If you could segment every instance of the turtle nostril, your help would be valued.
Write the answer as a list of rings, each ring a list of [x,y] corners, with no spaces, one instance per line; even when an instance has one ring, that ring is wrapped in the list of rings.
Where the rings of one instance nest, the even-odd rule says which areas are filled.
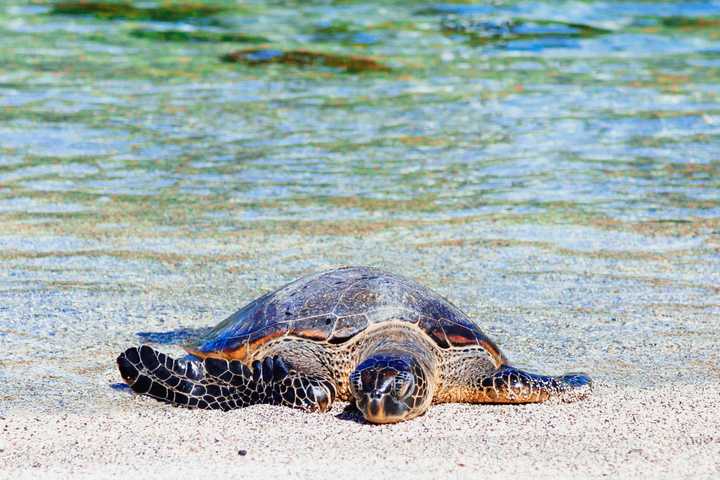
[[[373,399],[379,399],[383,396],[382,392],[376,391],[374,391],[370,393],[370,398]]]

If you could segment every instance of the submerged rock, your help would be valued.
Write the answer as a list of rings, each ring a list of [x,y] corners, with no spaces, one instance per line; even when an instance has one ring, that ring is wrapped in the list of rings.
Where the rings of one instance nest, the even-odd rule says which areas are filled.
[[[268,42],[267,38],[230,32],[198,31],[168,30],[136,29],[129,32],[133,36],[139,38],[161,41],[174,42],[206,42],[219,43],[223,42],[246,43],[264,43]]]
[[[516,40],[568,39],[579,38],[585,38],[612,33],[608,30],[584,24],[549,20],[524,20],[520,19],[502,20],[494,20],[466,18],[458,16],[450,16],[443,18],[441,23],[443,31],[450,33],[457,33],[469,36],[474,43],[498,43]]]
[[[347,56],[300,50],[293,50],[285,51],[273,49],[249,49],[233,52],[221,57],[225,62],[244,63],[248,65],[275,64],[283,64],[301,67],[323,66],[351,73],[376,72],[387,72],[392,71],[389,67],[371,58],[356,56]]]
[[[90,15],[105,19],[130,19],[135,20],[174,21],[208,17],[223,12],[224,8],[196,3],[178,4],[163,4],[156,6],[139,7],[127,2],[121,3],[79,0],[61,2],[54,4],[51,10],[51,14],[74,15]]]

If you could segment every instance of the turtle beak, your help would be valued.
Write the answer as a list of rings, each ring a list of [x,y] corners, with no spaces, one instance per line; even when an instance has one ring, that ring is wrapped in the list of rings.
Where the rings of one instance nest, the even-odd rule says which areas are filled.
[[[364,396],[364,398],[358,405],[367,421],[378,424],[393,423],[401,421],[405,418],[408,409],[407,405],[394,399],[390,394],[376,391]]]
[[[373,418],[378,418],[385,415],[382,415],[382,400],[379,398],[372,398],[368,403],[368,407],[367,407],[369,415]]]

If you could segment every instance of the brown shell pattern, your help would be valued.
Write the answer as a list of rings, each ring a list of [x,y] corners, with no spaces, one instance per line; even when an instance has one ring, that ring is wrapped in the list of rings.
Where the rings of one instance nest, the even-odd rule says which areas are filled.
[[[478,326],[456,307],[436,293],[407,278],[370,267],[345,267],[301,278],[275,291],[262,296],[245,306],[215,327],[208,335],[189,348],[192,352],[229,358],[242,358],[248,352],[273,339],[286,335],[334,344],[343,343],[366,329],[370,325],[394,320],[416,324],[442,348],[479,345],[498,357],[497,347],[481,331]]]

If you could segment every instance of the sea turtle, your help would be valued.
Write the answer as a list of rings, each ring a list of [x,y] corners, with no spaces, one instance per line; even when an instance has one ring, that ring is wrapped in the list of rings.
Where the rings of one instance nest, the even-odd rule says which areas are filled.
[[[228,410],[261,403],[290,406],[310,411],[327,411],[335,399],[354,402],[367,421],[374,423],[394,423],[422,415],[434,403],[455,402],[478,403],[524,403],[541,402],[551,398],[571,399],[585,397],[591,389],[591,379],[582,372],[554,377],[528,373],[512,367],[498,348],[473,321],[443,297],[407,278],[370,267],[344,267],[301,278],[253,301],[219,324],[207,335],[185,348],[190,354],[178,361],[145,345],[128,349],[116,359],[122,376],[134,391],[171,404],[195,408]]]

